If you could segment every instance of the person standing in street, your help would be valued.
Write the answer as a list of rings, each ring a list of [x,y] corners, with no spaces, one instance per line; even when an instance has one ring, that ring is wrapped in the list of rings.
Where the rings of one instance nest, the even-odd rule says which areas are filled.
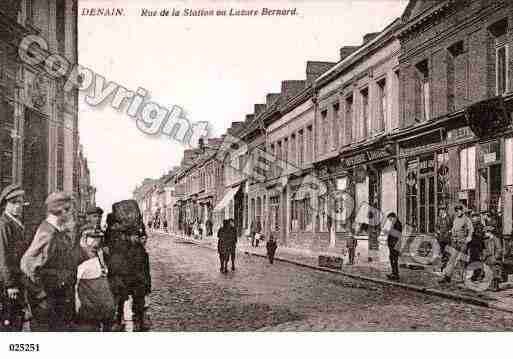
[[[227,233],[229,229],[229,221],[224,219],[222,227],[218,231],[217,235],[218,239],[218,251],[220,263],[220,273],[227,273],[227,266],[229,258],[229,251]]]
[[[496,235],[496,231],[494,227],[490,226],[486,226],[484,229],[484,249],[482,258],[485,264],[491,269],[492,273],[492,281],[490,286],[493,291],[498,291],[502,275],[503,245],[502,240]]]
[[[359,241],[352,235],[351,237],[346,240],[346,245],[348,252],[349,261],[348,262],[349,265],[354,265],[355,255],[357,245],[357,241]]]
[[[462,259],[466,251],[467,244],[471,241],[474,230],[472,222],[465,214],[462,205],[459,204],[454,207],[456,213],[451,230],[451,247],[457,251],[456,255],[450,258],[443,272],[444,277],[440,281],[441,284],[450,283],[452,275]]]
[[[102,231],[101,226],[101,222],[103,214],[103,210],[99,207],[91,207],[87,212],[87,223],[88,227],[94,228],[96,230]]]
[[[276,250],[277,250],[277,243],[273,235],[270,235],[270,237],[266,244],[267,254],[270,264],[273,264]]]
[[[393,212],[387,215],[390,226],[387,235],[387,243],[389,250],[389,256],[392,273],[387,275],[387,278],[395,281],[399,280],[399,267],[398,262],[400,255],[397,245],[401,238],[402,230],[402,224],[395,213]]]
[[[231,267],[232,271],[235,271],[235,261],[236,253],[237,235],[237,231],[234,224],[234,220],[233,219],[229,219],[229,226],[226,232],[227,237],[227,241],[229,252],[229,257],[231,261]]]
[[[451,217],[448,215],[446,207],[442,206],[438,210],[438,218],[436,224],[436,238],[439,245],[441,260],[441,271],[443,272],[447,264],[449,258],[449,254],[446,250],[446,246],[450,244],[451,235],[452,221]]]
[[[25,203],[24,197],[25,193],[19,185],[14,184],[6,186],[0,195],[0,208],[5,207],[4,211],[0,218],[0,320],[0,331],[21,331],[25,317],[25,293],[24,276],[20,269],[20,261],[29,244],[24,235],[24,226],[21,220]]]
[[[471,241],[467,244],[467,251],[469,256],[468,265],[470,265],[473,263],[481,263],[481,259],[484,248],[484,227],[481,222],[481,218],[479,213],[474,211],[471,215],[471,220],[473,227],[473,232]],[[484,274],[481,268],[478,268],[473,271],[471,278],[471,281],[475,282],[480,279],[482,274]]]
[[[29,298],[33,314],[33,320],[30,327],[34,331],[68,331],[73,330],[75,287],[79,246],[72,242],[66,231],[67,223],[72,219],[73,200],[70,194],[63,192],[54,192],[49,195],[46,201],[48,216],[40,225],[32,242],[22,258],[20,263],[21,269],[29,279],[31,292]]]

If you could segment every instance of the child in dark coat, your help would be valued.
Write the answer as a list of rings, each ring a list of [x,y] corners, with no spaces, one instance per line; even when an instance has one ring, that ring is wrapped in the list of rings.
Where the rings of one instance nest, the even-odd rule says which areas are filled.
[[[277,247],[277,243],[272,234],[266,244],[267,254],[270,264],[273,264],[275,254]]]

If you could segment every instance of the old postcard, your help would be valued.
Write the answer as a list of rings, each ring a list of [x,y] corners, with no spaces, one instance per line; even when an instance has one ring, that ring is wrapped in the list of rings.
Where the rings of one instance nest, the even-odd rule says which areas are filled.
[[[513,59],[513,2],[502,0],[347,0],[343,1],[117,0],[0,0],[0,324],[6,353],[44,351],[37,335],[21,342],[15,332],[98,332],[98,339],[110,336],[101,332],[183,332],[371,332],[510,331],[513,318]]]

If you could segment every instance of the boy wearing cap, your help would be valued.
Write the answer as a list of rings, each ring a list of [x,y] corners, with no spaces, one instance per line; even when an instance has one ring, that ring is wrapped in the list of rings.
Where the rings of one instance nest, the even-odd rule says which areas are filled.
[[[5,207],[3,214],[0,217],[0,306],[1,310],[0,315],[0,331],[21,331],[23,323],[25,303],[24,296],[24,276],[19,267],[21,258],[29,245],[24,236],[24,227],[21,220],[25,203],[23,189],[18,185],[13,184],[6,187],[0,195],[0,208]]]
[[[491,269],[493,274],[491,286],[491,290],[498,291],[499,289],[499,284],[501,280],[502,272],[502,263],[503,247],[502,240],[496,235],[494,227],[490,226],[486,226],[484,229],[484,243],[483,260],[486,265]]]
[[[31,325],[32,331],[71,331],[74,315],[74,290],[78,260],[79,246],[74,244],[66,229],[67,224],[72,218],[73,202],[72,196],[64,192],[56,192],[49,195],[46,201],[48,216],[40,225],[30,246],[21,259],[20,268],[30,280],[31,287],[30,300],[34,317]]]

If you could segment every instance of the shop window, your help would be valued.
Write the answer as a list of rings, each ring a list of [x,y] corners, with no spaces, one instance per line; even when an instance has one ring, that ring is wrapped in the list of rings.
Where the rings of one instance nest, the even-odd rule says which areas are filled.
[[[442,206],[447,207],[450,201],[449,184],[449,156],[447,151],[437,154],[437,208]]]
[[[280,208],[280,201],[279,196],[273,196],[269,198],[270,212],[270,225],[271,231],[279,231],[280,229],[280,218],[279,214]]]
[[[480,156],[479,183],[480,189],[479,194],[480,210],[491,210],[500,211],[501,204],[500,203],[502,192],[502,187],[501,182],[502,176],[500,152],[500,141],[491,141],[480,146]]]
[[[319,232],[326,232],[328,231],[327,218],[328,213],[327,206],[327,196],[325,195],[319,197],[318,213],[319,221]]]
[[[506,181],[505,185],[509,186],[513,185],[513,138],[509,138],[505,139],[505,153],[506,175],[505,177]]]
[[[460,153],[460,181],[461,179],[460,188],[463,191],[470,190],[474,190],[476,186],[475,179],[476,174],[475,145],[461,150]]]

